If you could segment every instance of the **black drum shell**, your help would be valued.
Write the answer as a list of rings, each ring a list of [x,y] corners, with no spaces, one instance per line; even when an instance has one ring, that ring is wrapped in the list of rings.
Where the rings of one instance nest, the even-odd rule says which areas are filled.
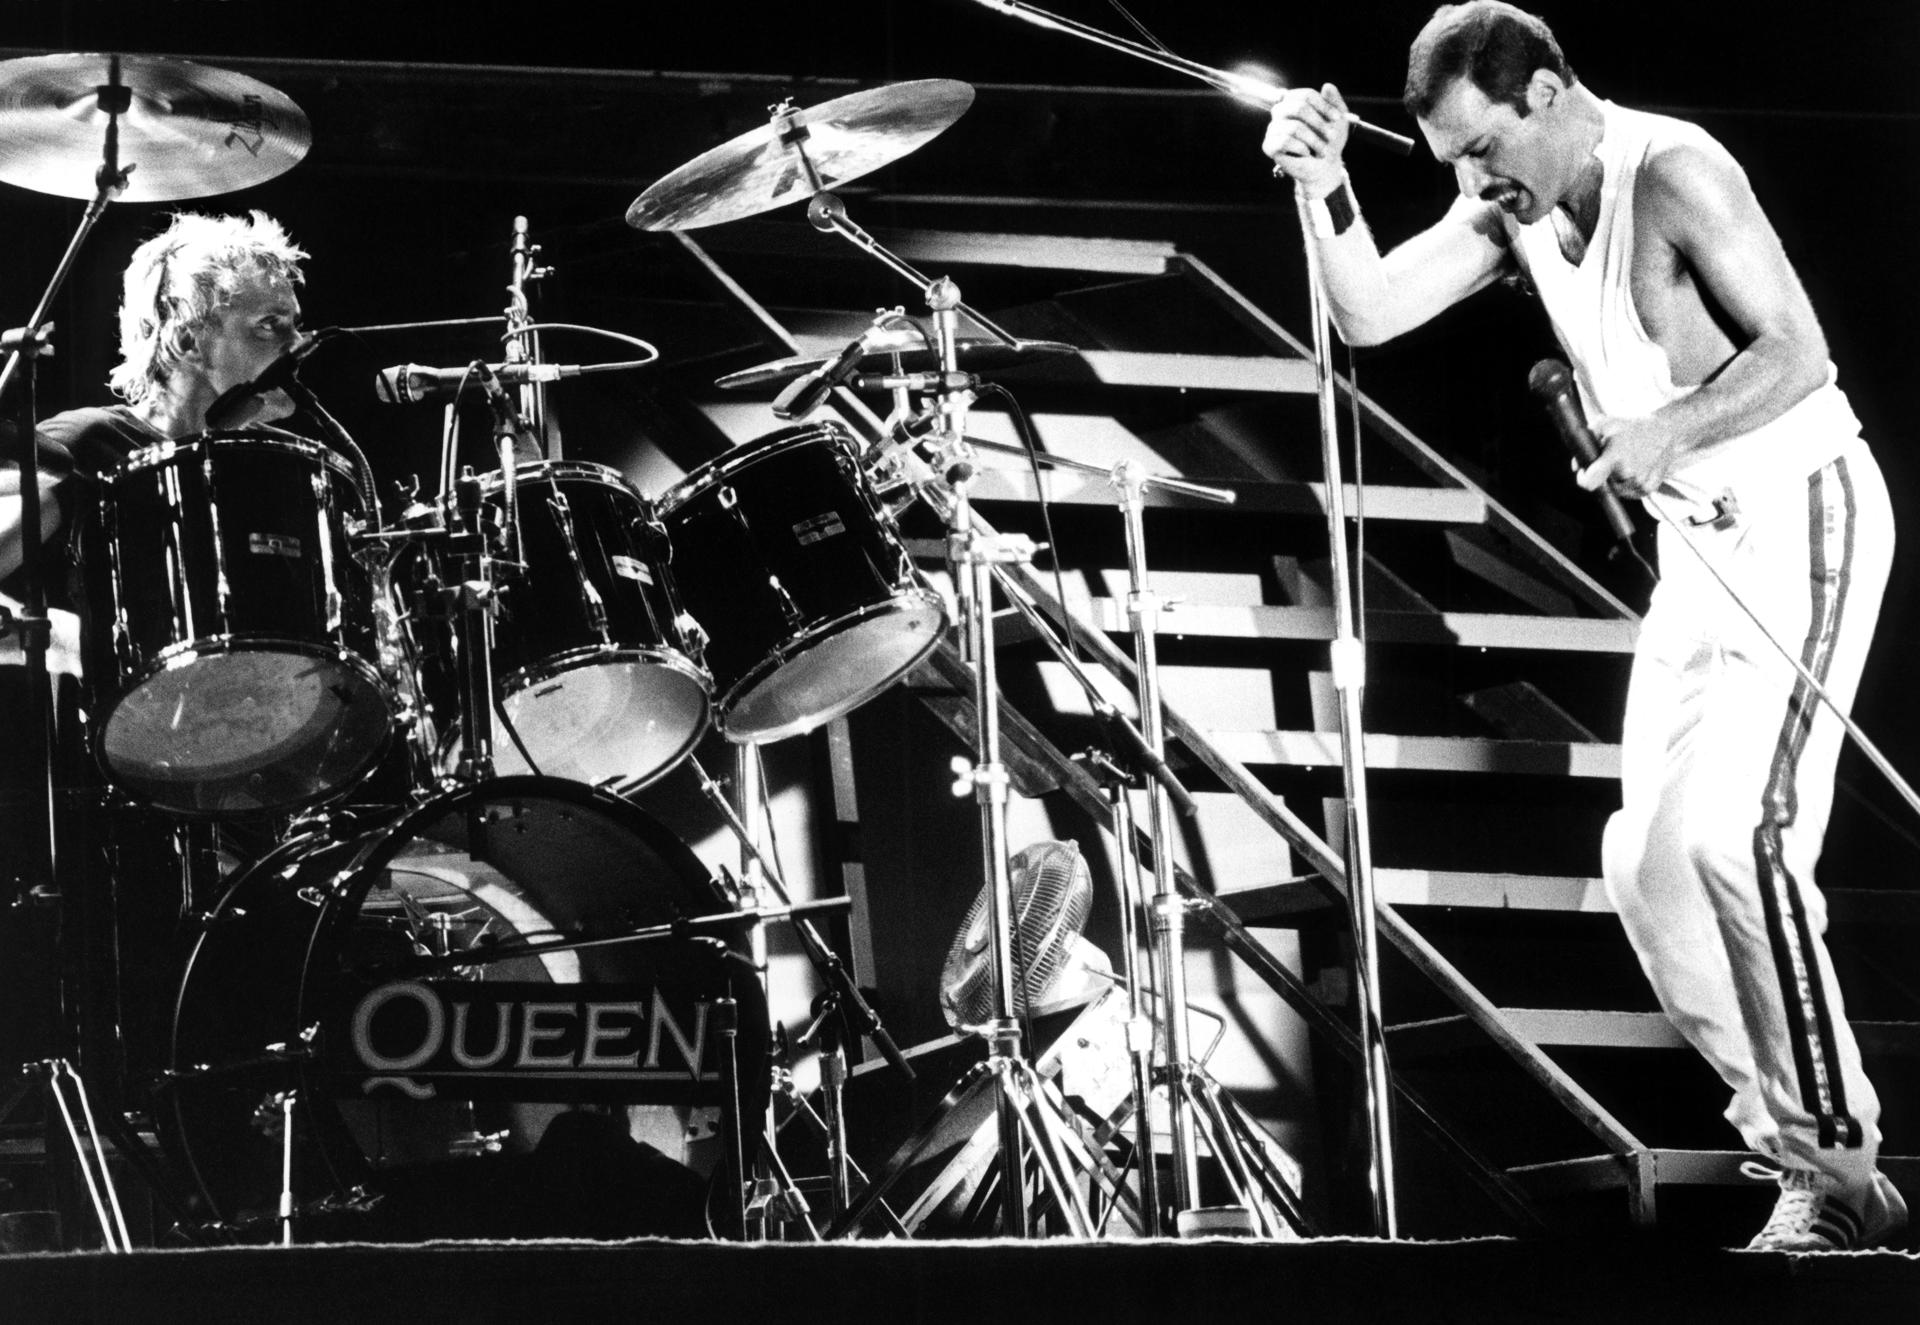
[[[349,464],[322,447],[288,433],[214,433],[137,452],[101,482],[97,504],[81,521],[75,546],[82,601],[82,646],[91,687],[95,753],[109,781],[130,795],[178,814],[218,818],[295,810],[324,802],[348,786],[372,764],[390,737],[396,701],[378,672],[373,579],[352,553],[350,534],[364,519],[364,502]]]
[[[860,465],[857,444],[843,426],[826,420],[773,432],[704,465],[661,496],[659,509],[673,548],[675,582],[682,600],[707,637],[704,660],[715,681],[716,724],[734,741],[766,741],[810,730],[872,697],[933,648],[946,621],[944,602],[913,564],[891,516],[874,494]],[[808,677],[783,696],[784,677],[831,653],[831,663],[816,670],[841,674]]]
[[[534,936],[607,937],[727,907],[707,872],[680,840],[633,804],[574,782],[517,776],[443,794],[405,814],[335,841],[324,833],[291,841],[241,875],[214,910],[186,969],[175,1010],[169,1084],[160,1092],[163,1141],[190,1179],[197,1207],[255,1240],[278,1232],[269,1217],[279,1198],[282,1131],[268,1104],[279,1092],[295,1092],[295,1197],[311,1240],[544,1235],[622,1236],[662,1229],[621,1223],[632,1211],[594,1209],[583,1194],[554,1193],[552,1174],[532,1168],[527,1146],[545,1138],[513,1137],[499,1156],[419,1159],[421,1143],[441,1144],[458,1111],[449,1099],[417,1104],[380,1086],[399,1161],[387,1162],[371,1150],[352,1090],[332,1074],[343,1026],[341,995],[381,978],[383,961],[408,958],[412,946],[362,908],[391,885],[398,864],[436,870],[477,813],[489,820],[487,856],[514,894],[523,930],[531,918],[553,933]],[[731,946],[681,937],[578,951],[580,987],[679,982],[736,999],[745,1117],[755,1119],[766,1105],[767,1005],[735,930]],[[657,1098],[654,1088],[607,1090],[585,1083],[539,1087],[540,1110],[564,1104],[570,1128],[620,1114],[617,1102]],[[496,976],[512,983],[540,977],[531,960],[484,966],[470,986],[480,998]],[[682,1190],[696,1180],[661,1159],[649,1172]],[[699,1102],[711,1103],[719,1084],[710,1081],[698,1089]],[[579,987],[550,980],[561,1003]],[[612,1164],[634,1153],[615,1138]],[[361,1194],[378,1197],[370,1211],[353,1209]],[[498,937],[518,942],[511,922]]]

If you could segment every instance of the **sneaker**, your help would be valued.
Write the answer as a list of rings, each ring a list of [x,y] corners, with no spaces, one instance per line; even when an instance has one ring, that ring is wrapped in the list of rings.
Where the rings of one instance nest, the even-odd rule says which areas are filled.
[[[1828,1186],[1828,1178],[1803,1170],[1785,1170],[1777,1174],[1781,1189],[1773,1213],[1761,1231],[1749,1242],[1747,1250],[1802,1252],[1858,1250],[1880,1245],[1902,1232],[1909,1220],[1905,1201],[1885,1175],[1876,1172],[1858,1203],[1848,1201]]]

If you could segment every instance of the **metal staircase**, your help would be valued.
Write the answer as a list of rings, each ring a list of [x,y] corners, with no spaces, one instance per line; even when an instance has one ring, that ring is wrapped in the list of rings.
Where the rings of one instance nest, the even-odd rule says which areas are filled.
[[[1616,802],[1618,708],[1638,621],[1624,600],[1342,377],[1342,409],[1363,421],[1366,477],[1347,497],[1366,517],[1364,631],[1369,648],[1367,764],[1373,789],[1381,942],[1394,956],[1386,1010],[1405,1127],[1420,1126],[1516,1227],[1554,1222],[1546,1197],[1601,1188],[1623,1192],[1632,1224],[1655,1223],[1661,1188],[1737,1182],[1738,1154],[1715,1148],[1713,1105],[1684,1128],[1684,1145],[1618,1115],[1639,1067],[1592,1063],[1592,1050],[1658,1056],[1683,1047],[1643,986],[1593,868],[1604,818]],[[922,270],[957,272],[964,289],[984,270],[1003,297],[991,313],[1018,334],[1071,341],[1084,352],[1009,373],[1048,451],[1099,464],[1138,455],[1153,468],[1233,490],[1230,510],[1150,489],[1149,534],[1157,593],[1173,602],[1161,625],[1172,761],[1204,806],[1182,862],[1198,919],[1342,1054],[1354,1052],[1341,997],[1343,856],[1319,824],[1339,825],[1336,715],[1324,646],[1332,637],[1310,369],[1301,343],[1199,259],[1166,243],[906,230],[880,238]],[[1013,576],[1117,680],[1110,697],[1123,703],[1130,676],[1124,578],[1103,525],[1113,499],[1101,478],[989,456],[974,499],[987,522],[1045,538],[1038,498],[1049,503],[1064,570],[1064,605],[1052,573],[1017,567]],[[1082,697],[1036,647],[1027,673],[1003,663],[1016,789],[1025,796],[1059,794],[1104,825],[1103,794],[1066,755],[1092,730]],[[1559,1121],[1533,1146],[1477,1133],[1474,1111],[1426,1098],[1426,1072],[1490,1050]],[[867,310],[770,311],[728,273],[728,255],[780,252],[785,232],[739,225],[713,236],[726,251],[679,237],[693,259],[794,352],[828,353],[859,332]],[[963,739],[971,732],[966,666],[944,650],[908,682]],[[1583,994],[1571,965],[1559,972],[1552,945],[1570,924],[1603,957],[1594,1008],[1564,1006]],[[1256,869],[1212,870],[1207,846],[1252,820],[1271,834]],[[1914,917],[1911,894],[1835,892],[1836,930],[1856,918]],[[1913,1054],[1914,1025],[1874,1021],[1859,1026],[1867,1054]],[[1471,932],[1480,919],[1544,934],[1518,943],[1524,962]],[[1291,970],[1255,932],[1298,929],[1309,970]],[[907,520],[910,545],[936,568],[942,539]],[[981,438],[1015,440],[1004,418],[974,414]],[[869,432],[878,421],[843,395],[842,416]],[[1018,647],[1017,617],[1002,637]]]

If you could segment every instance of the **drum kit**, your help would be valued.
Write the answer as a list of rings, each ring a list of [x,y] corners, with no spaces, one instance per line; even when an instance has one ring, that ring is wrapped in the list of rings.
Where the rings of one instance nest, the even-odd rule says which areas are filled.
[[[200,910],[151,1104],[163,1155],[144,1157],[183,1234],[196,1240],[752,1231],[750,1170],[780,1163],[760,1142],[771,1080],[764,927],[791,923],[851,1025],[905,1065],[806,915],[837,903],[796,904],[756,843],[749,757],[733,805],[692,755],[711,730],[743,751],[817,729],[893,686],[954,630],[975,677],[976,763],[961,780],[979,804],[994,986],[988,1061],[968,1087],[991,1098],[998,1121],[1003,1229],[1038,1231],[1032,1198],[1089,1232],[1078,1168],[1117,1195],[1118,1176],[1079,1142],[1056,1091],[1028,1065],[1016,1012],[1005,766],[1000,763],[991,599],[1035,545],[980,523],[967,499],[975,458],[965,422],[981,374],[1071,348],[1015,338],[862,231],[831,189],[911,153],[957,120],[974,97],[967,84],[926,79],[770,111],[769,122],[705,153],[646,188],[625,214],[636,229],[685,231],[805,201],[809,223],[884,263],[926,295],[928,327],[893,309],[838,355],[782,358],[720,380],[721,388],[780,387],[772,412],[791,425],[731,450],[652,499],[608,466],[543,457],[544,380],[526,297],[533,250],[516,222],[507,372],[478,362],[456,376],[492,407],[499,467],[442,474],[441,491],[387,520],[363,454],[298,380],[299,347],[254,384],[287,390],[322,436],[218,430],[140,450],[105,477],[76,537],[92,754],[112,794],[186,825],[271,825],[267,849],[221,874],[219,901]],[[50,290],[11,348],[0,391],[47,341],[45,313],[93,224],[110,200],[163,201],[237,191],[294,166],[308,148],[306,119],[288,97],[249,78],[159,57],[52,56],[0,63],[0,181],[93,202]],[[629,795],[688,765],[738,836],[758,881],[714,877]],[[881,473],[901,474],[947,525],[956,608],[914,563],[881,492]],[[891,392],[896,409],[877,440],[809,416],[835,389]],[[105,1246],[128,1243],[111,1177],[70,1122]],[[1173,908],[1153,908],[1168,1005],[1185,1017]],[[45,657],[44,595],[29,547],[27,607],[16,622],[31,663]],[[634,1138],[667,1132],[711,1143],[667,1174]],[[1129,1218],[1141,1233],[1161,1231],[1150,1162]],[[67,1114],[77,1075],[63,1060],[36,1066]],[[1168,778],[1152,703],[1139,776]],[[1148,1093],[1155,1040],[1130,1029],[1139,1094]],[[665,1214],[647,1202],[684,1189],[693,1205]],[[1125,480],[1137,542],[1140,474]],[[108,1117],[117,1149],[146,1148]],[[1143,1104],[1136,1153],[1153,1153]]]

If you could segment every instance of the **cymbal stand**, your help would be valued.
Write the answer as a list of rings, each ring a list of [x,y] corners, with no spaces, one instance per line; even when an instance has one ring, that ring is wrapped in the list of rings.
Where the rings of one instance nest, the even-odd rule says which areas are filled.
[[[86,242],[111,201],[124,191],[135,165],[119,162],[119,117],[129,111],[133,92],[122,82],[120,56],[111,55],[108,82],[96,89],[97,107],[106,114],[101,164],[95,176],[96,188],[55,271],[24,327],[0,335],[8,356],[0,372],[0,402],[25,365],[25,393],[21,405],[15,457],[20,493],[21,569],[25,597],[19,613],[0,612],[0,636],[10,629],[20,637],[28,681],[26,724],[30,742],[22,761],[37,770],[35,807],[24,835],[25,878],[17,896],[4,899],[9,904],[33,895],[52,895],[57,868],[52,760],[52,685],[46,664],[51,641],[43,569],[42,512],[36,431],[37,415],[32,366],[50,348],[53,326],[47,319]]]
[[[51,349],[52,324],[47,319],[88,238],[111,202],[124,191],[135,164],[119,164],[119,117],[130,110],[132,92],[121,80],[120,56],[110,55],[108,81],[96,89],[97,107],[106,114],[101,164],[95,175],[96,188],[55,270],[25,325],[0,335],[7,357],[0,369],[0,402],[23,371],[25,385],[16,432],[23,602],[17,614],[0,607],[0,636],[11,630],[20,639],[27,681],[26,728],[29,734],[22,760],[36,771],[35,807],[25,818],[21,886],[0,904],[13,905],[57,895],[58,852],[56,839],[53,758],[53,696],[47,656],[52,639],[44,579],[43,508],[39,477],[33,364]],[[24,1069],[42,1076],[65,1121],[68,1139],[82,1170],[107,1250],[124,1252],[131,1249],[116,1190],[99,1143],[84,1082],[70,1060],[59,1057]],[[77,1129],[63,1083],[70,1082],[86,1120],[86,1138]],[[31,1081],[23,1083],[0,1104],[0,1119],[12,1111],[29,1088]]]
[[[989,1054],[949,1100],[982,1088],[995,1092],[1003,1233],[1026,1238],[1036,1233],[1028,1200],[1028,1162],[1032,1159],[1042,1197],[1050,1197],[1069,1233],[1092,1237],[1097,1230],[1086,1197],[1075,1179],[1076,1166],[1111,1187],[1111,1166],[1089,1153],[1063,1103],[1024,1055],[1015,1001],[1012,926],[1013,910],[1007,823],[1010,777],[1002,759],[992,617],[994,567],[1031,562],[1035,544],[1023,535],[987,534],[974,526],[969,494],[976,466],[964,425],[973,394],[958,364],[958,316],[963,314],[1006,346],[1018,340],[962,300],[959,288],[950,278],[929,279],[851,220],[841,199],[821,187],[808,202],[808,220],[817,230],[836,234],[912,283],[923,295],[934,324],[940,363],[934,425],[925,442],[937,453],[951,498],[947,508],[948,554],[963,630],[963,655],[973,669],[976,763],[955,781],[956,796],[972,792],[979,807],[982,864],[987,894],[994,1014],[980,1030]],[[851,1227],[882,1193],[871,1188],[843,1223]],[[812,181],[818,180],[801,142],[787,143]]]
[[[1105,786],[1112,809],[1111,829],[1119,849],[1118,874],[1124,955],[1122,977],[1128,996],[1127,1044],[1136,1111],[1134,1119],[1146,1232],[1156,1236],[1163,1228],[1149,1115],[1156,1034],[1146,1003],[1162,1007],[1163,1074],[1168,1086],[1169,1119],[1176,1146],[1174,1214],[1183,1232],[1219,1231],[1223,1224],[1274,1238],[1309,1227],[1287,1174],[1270,1152],[1271,1140],[1193,1055],[1189,1036],[1180,1036],[1180,1054],[1173,1051],[1175,1007],[1182,1021],[1193,1011],[1186,1003],[1181,919],[1186,909],[1172,869],[1167,810],[1162,807],[1157,836],[1150,836],[1156,887],[1150,891],[1144,882],[1131,796],[1135,784],[1149,783],[1154,799],[1169,800],[1182,817],[1193,818],[1198,807],[1162,758],[1163,735],[1142,719],[1150,734],[1144,736],[1104,698],[1099,686],[1027,592],[1010,576],[1001,577],[1002,590],[1084,690],[1112,740],[1112,752],[1096,748],[1075,757]],[[1202,1142],[1235,1195],[1235,1205],[1180,1219],[1192,1210],[1193,1187],[1182,1188],[1178,1124],[1183,1118],[1188,1131],[1187,1154],[1196,1159]],[[1225,502],[1234,494],[1177,479],[1142,478],[1129,460],[1110,471],[1127,500],[1130,524],[1136,517],[1141,488],[1149,482]],[[1144,586],[1129,594],[1136,622],[1149,631],[1158,604]],[[1143,675],[1158,663],[1150,638],[1135,649]],[[1144,970],[1138,956],[1143,921],[1154,940]],[[1163,880],[1172,882],[1176,895],[1167,899]],[[1067,467],[1091,470],[1095,467],[1067,461]]]

